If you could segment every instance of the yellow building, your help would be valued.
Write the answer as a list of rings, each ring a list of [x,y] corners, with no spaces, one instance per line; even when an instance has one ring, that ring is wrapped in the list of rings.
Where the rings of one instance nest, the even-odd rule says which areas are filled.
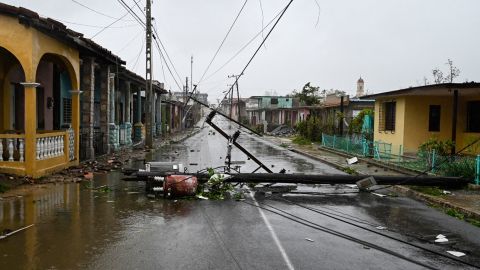
[[[388,143],[392,145],[392,153],[399,153],[416,152],[419,146],[430,138],[437,138],[441,140],[450,140],[456,144],[452,152],[460,150],[473,142],[480,137],[480,83],[451,83],[422,86],[381,93],[362,97],[368,99],[375,99],[375,117],[374,140]],[[474,154],[480,154],[480,143],[476,143],[466,149],[463,153]]]

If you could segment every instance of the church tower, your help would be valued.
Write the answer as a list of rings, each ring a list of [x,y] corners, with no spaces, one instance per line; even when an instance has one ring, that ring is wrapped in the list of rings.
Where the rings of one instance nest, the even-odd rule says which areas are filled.
[[[364,80],[360,77],[357,82],[357,88],[356,97],[360,97],[364,95]]]

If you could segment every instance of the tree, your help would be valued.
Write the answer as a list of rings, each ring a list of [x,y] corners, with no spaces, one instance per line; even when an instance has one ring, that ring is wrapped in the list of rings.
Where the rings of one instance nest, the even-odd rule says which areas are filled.
[[[301,92],[297,92],[295,89],[292,96],[300,99],[299,100],[308,106],[314,105],[319,103],[319,95],[318,97],[319,87],[317,86],[311,86],[310,81],[303,86],[303,87]]]
[[[446,82],[453,83],[454,79],[460,75],[460,71],[457,67],[453,66],[453,61],[450,59],[448,59],[446,65],[447,65],[449,70],[448,69],[449,75],[446,76],[445,79]]]
[[[443,72],[438,68],[436,68],[432,70],[432,74],[434,78],[434,82],[435,84],[439,84],[443,82],[444,81]]]
[[[444,74],[438,67],[432,70],[432,74],[434,79],[434,83],[436,84],[445,83],[453,83],[453,82],[460,74],[460,69],[459,69],[453,65],[453,61],[449,58],[445,64],[448,66],[447,76],[444,77]]]

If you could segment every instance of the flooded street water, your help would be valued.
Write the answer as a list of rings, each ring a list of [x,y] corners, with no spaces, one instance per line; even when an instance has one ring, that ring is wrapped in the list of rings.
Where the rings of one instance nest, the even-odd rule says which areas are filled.
[[[17,192],[18,196],[3,198],[0,202],[0,230],[15,230],[31,224],[35,225],[0,241],[0,269],[289,269],[289,263],[296,269],[417,269],[419,266],[375,250],[304,227],[267,212],[259,212],[258,208],[235,200],[217,201],[177,200],[152,199],[145,196],[143,183],[121,181],[121,171],[96,175],[93,181],[95,187],[106,185],[112,190],[105,192],[89,189],[83,183],[36,186]],[[471,235],[478,235],[479,229],[407,198],[382,198],[366,194],[356,194],[349,196],[291,197],[293,201],[316,207],[325,207],[373,223],[391,228],[394,235],[417,243],[419,236],[440,233],[452,233],[458,244],[454,247],[468,252],[468,260],[478,262],[480,239]],[[226,139],[206,128],[184,142],[168,146],[148,157],[153,160],[182,162],[192,171],[224,165],[226,150]],[[341,172],[326,165],[309,159],[252,136],[241,135],[239,141],[275,172],[285,169],[289,172],[337,174]],[[348,226],[275,199],[257,197],[258,202],[271,204],[318,223],[372,242],[381,243],[392,249],[440,268],[463,268],[463,266],[418,250]],[[246,162],[241,172],[250,172],[258,167],[234,148],[233,160]],[[321,187],[321,191],[334,191],[336,187]],[[444,252],[443,247],[428,245],[432,249]],[[128,166],[140,166],[142,161]]]

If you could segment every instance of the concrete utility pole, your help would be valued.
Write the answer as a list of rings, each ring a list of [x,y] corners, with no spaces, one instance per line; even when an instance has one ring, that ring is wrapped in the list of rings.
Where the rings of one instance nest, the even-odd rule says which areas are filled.
[[[231,75],[227,77],[230,78],[235,78],[235,84],[237,92],[237,115],[238,119],[235,119],[240,122],[241,122],[240,115],[241,110],[240,109],[240,102],[239,87],[239,83],[238,85],[239,77],[242,75]],[[233,87],[232,90],[232,95],[231,95],[233,98]]]
[[[190,84],[191,82],[190,89],[193,91],[194,90],[193,85],[193,54],[191,57],[191,71],[190,82],[191,80]]]
[[[152,57],[151,53],[152,37],[152,28],[151,5],[151,0],[146,0],[146,102],[145,107],[146,111],[145,120],[146,138],[145,142],[147,147],[153,148],[153,133],[152,131],[153,119],[152,111],[153,103],[152,74]]]

